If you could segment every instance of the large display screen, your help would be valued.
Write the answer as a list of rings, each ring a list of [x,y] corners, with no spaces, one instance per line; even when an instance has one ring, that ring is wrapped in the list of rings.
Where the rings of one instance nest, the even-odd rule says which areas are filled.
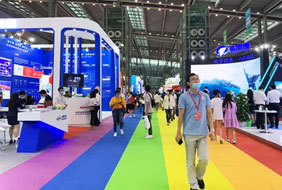
[[[64,74],[63,79],[63,86],[66,87],[83,87],[84,85],[84,75],[82,74]]]
[[[260,58],[242,62],[223,64],[217,64],[195,65],[191,65],[191,72],[199,75],[201,82],[201,91],[207,86],[210,92],[215,89],[219,90],[221,95],[224,96],[228,91],[232,91],[236,94],[240,92],[247,93],[248,89],[253,89],[253,90],[257,89],[260,79]]]

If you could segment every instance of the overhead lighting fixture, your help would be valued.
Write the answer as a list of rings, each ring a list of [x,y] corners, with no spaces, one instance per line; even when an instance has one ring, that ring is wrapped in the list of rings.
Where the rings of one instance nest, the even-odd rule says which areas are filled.
[[[107,4],[103,4],[104,8],[106,5]]]
[[[167,36],[167,34],[164,35]]]
[[[147,3],[150,3],[150,1],[147,1]]]
[[[30,40],[28,41],[34,42],[35,40],[36,39],[32,37],[28,39]]]
[[[159,0],[158,4],[162,4],[161,0],[160,2]]]
[[[76,31],[76,29],[73,29],[73,31]]]
[[[211,9],[210,5],[209,7],[208,5],[208,9]]]
[[[138,0],[135,0],[135,2],[138,2]]]
[[[205,60],[205,56],[201,56],[201,59],[204,60]]]
[[[22,36],[22,33],[17,32],[16,35],[18,36]]]
[[[84,5],[84,3],[81,4]]]
[[[216,42],[215,38],[213,41]]]
[[[148,34],[151,35],[151,33]]]
[[[26,30],[22,29],[22,33],[23,32]]]
[[[243,18],[241,17],[240,15],[239,19]]]
[[[21,2],[21,0],[18,1]]]
[[[174,35],[171,36],[174,37]]]
[[[215,14],[216,17],[218,17],[218,14]]]
[[[171,3],[171,5],[174,5],[174,3]]]
[[[264,48],[268,48],[269,46],[269,44],[264,44]]]
[[[190,58],[193,60],[196,58],[193,56]]]
[[[29,0],[29,3],[32,3],[32,0]]]
[[[40,29],[40,31],[43,31],[43,29]]]
[[[261,12],[257,12],[258,16],[260,13]]]
[[[157,36],[161,35],[159,34],[158,32]]]
[[[186,5],[183,3],[180,5],[183,7]]]
[[[9,37],[13,39],[15,37],[12,35]]]
[[[170,9],[170,12],[172,12],[172,9]]]
[[[182,13],[182,10],[181,10],[178,12]]]
[[[161,8],[158,8],[158,11],[161,11]]]
[[[94,3],[91,5],[95,6],[95,3]]]
[[[7,32],[7,30],[3,30],[6,32]]]
[[[229,16],[228,14],[227,18],[231,17]]]
[[[236,9],[233,9],[233,12],[236,12]]]
[[[61,3],[64,4],[64,2]]]
[[[276,45],[272,45],[273,49],[274,48],[278,47]]]
[[[220,8],[220,10],[223,10],[223,8]]]
[[[147,9],[148,10],[150,10],[149,6]]]

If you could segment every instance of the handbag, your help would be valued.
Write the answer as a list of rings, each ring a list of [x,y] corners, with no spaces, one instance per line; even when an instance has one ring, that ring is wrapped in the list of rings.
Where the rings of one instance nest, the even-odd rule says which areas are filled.
[[[89,109],[89,111],[94,111],[94,106],[90,106]]]
[[[151,125],[150,127],[150,123],[148,117],[149,116],[144,116],[144,125],[145,129],[148,129],[146,130],[150,129]]]

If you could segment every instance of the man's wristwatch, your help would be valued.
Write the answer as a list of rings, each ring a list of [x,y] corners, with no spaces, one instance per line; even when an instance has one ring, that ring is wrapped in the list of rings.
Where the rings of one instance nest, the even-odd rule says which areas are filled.
[[[215,129],[210,129],[211,132],[215,132]]]

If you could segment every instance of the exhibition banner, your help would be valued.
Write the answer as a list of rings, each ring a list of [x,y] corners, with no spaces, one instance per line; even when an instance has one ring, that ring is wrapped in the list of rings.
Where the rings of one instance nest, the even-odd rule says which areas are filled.
[[[10,59],[5,58],[1,57],[0,58],[0,75],[3,76],[9,76],[10,78],[11,74],[11,68],[12,60]]]
[[[36,78],[40,79],[43,74],[43,71],[35,71],[34,68],[32,68],[28,67],[15,64],[14,67],[14,75],[26,77]]]

